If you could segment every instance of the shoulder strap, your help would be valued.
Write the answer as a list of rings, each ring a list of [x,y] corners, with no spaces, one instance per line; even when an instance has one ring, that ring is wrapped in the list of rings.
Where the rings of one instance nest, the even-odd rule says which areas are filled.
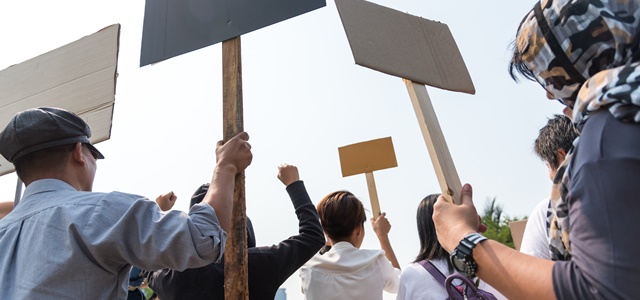
[[[478,288],[471,279],[463,275],[458,273],[454,273],[446,278],[445,284],[445,288],[450,298],[448,299],[466,299],[489,300],[498,300],[492,293]],[[453,284],[453,280],[461,280],[462,284],[457,286]]]
[[[431,262],[426,260],[423,260],[418,263],[421,265],[439,282],[444,286],[445,282],[445,277]]]

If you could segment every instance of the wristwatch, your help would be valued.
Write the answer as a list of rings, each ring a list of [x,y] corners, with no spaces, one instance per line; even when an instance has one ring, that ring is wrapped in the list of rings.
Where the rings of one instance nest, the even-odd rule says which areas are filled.
[[[450,259],[451,263],[458,272],[470,278],[474,276],[477,270],[477,264],[473,259],[472,252],[476,245],[482,241],[486,240],[487,238],[476,232],[464,236],[459,245],[452,251],[450,255]]]

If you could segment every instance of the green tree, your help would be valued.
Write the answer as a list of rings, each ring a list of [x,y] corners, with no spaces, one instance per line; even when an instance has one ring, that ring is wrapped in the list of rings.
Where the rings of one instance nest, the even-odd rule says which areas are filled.
[[[509,225],[510,222],[516,221],[520,220],[516,217],[510,218],[504,214],[503,206],[497,203],[496,202],[496,196],[493,199],[487,198],[482,216],[482,223],[487,226],[487,230],[483,235],[490,239],[496,240],[497,241],[514,249],[514,244]]]

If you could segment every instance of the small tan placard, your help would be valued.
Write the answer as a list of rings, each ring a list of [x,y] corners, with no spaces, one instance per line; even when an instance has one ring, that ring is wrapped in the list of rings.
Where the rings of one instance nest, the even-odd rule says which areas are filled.
[[[365,173],[369,173],[374,171],[388,168],[397,167],[397,163],[391,137],[377,139],[345,146],[338,148],[340,159],[342,173],[343,177]]]

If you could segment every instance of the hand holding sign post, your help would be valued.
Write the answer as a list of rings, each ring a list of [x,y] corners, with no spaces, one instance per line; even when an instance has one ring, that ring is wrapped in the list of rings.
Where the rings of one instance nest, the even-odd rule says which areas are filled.
[[[325,6],[325,0],[200,0],[194,1],[172,0],[146,0],[140,63],[141,66],[151,64],[218,43],[222,41],[223,71],[223,131],[225,142],[243,130],[243,113],[241,51],[240,35],[250,32]],[[246,239],[246,206],[244,194],[244,172],[236,174],[233,205],[232,226],[228,233],[225,255],[225,299],[248,299],[248,269]]]
[[[380,215],[381,210],[378,199],[376,186],[374,180],[373,171],[389,168],[397,167],[397,163],[391,137],[378,139],[354,144],[338,148],[339,152],[342,173],[343,177],[364,173],[366,177],[372,210],[374,218]]]
[[[426,89],[425,84],[443,89],[474,94],[475,90],[461,55],[446,24],[424,19],[362,0],[336,0],[336,4],[355,59],[357,64],[385,73],[403,78],[405,82],[443,194],[447,200],[460,203],[461,184]]]

